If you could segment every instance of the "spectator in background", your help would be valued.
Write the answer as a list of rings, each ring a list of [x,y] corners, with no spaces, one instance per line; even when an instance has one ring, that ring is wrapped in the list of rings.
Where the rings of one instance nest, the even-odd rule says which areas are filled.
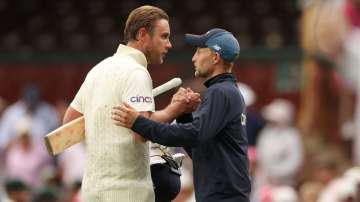
[[[319,193],[320,193],[323,187],[320,183],[316,182],[304,182],[306,183],[302,184],[299,190],[299,197],[301,202],[317,202],[318,196],[319,198]]]
[[[41,179],[42,172],[46,166],[50,163],[50,156],[46,153],[43,142],[38,142],[38,139],[33,139],[30,135],[30,131],[33,123],[31,117],[24,117],[15,124],[16,136],[8,145],[5,155],[5,169],[6,177],[10,179],[19,179],[23,181],[31,187],[36,188],[42,185]]]
[[[293,188],[289,186],[281,186],[274,188],[274,189],[271,194],[272,196],[272,202],[298,202],[298,196],[294,188]]]
[[[59,201],[58,197],[59,198],[56,192],[50,189],[45,189],[41,190],[37,193],[35,194],[34,199],[35,202],[57,202]]]
[[[344,173],[344,177],[352,180],[354,184],[355,188],[355,196],[356,202],[359,202],[360,200],[360,167],[353,167],[349,169]]]
[[[268,105],[264,107],[262,112],[263,116],[268,123],[260,133],[258,143],[256,147],[258,167],[255,177],[253,197],[270,197],[272,189],[275,185],[294,185],[296,181],[295,177],[303,161],[303,149],[299,131],[293,127],[294,106],[289,101],[282,99],[276,99]]]
[[[81,191],[81,181],[74,183],[72,187],[69,199],[69,202],[81,202],[81,195],[80,197]]]
[[[326,186],[320,194],[319,197],[318,202],[355,202],[356,189],[355,185],[351,179],[343,177],[341,177],[333,180]]]
[[[289,101],[282,99],[276,99],[263,109],[263,116],[268,122],[264,129],[260,132],[259,141],[257,147],[259,165],[268,178],[277,182],[277,183],[290,185],[294,184],[295,180],[294,178],[298,171],[303,160],[303,152],[302,143],[299,131],[293,127],[294,106]]]
[[[305,177],[303,184],[300,185],[299,192],[300,197],[302,202],[317,202],[324,188],[339,175],[341,169],[340,167],[344,165],[344,162],[340,161],[339,157],[339,153],[334,148],[328,149],[330,150],[326,152],[322,152],[326,149],[320,147],[317,151],[314,157],[313,154],[307,154],[306,164],[306,168],[302,169],[302,175],[306,175],[306,172],[309,172],[309,176]]]
[[[351,122],[352,129],[351,134],[353,137],[353,160],[356,165],[360,165],[360,101],[359,97],[360,93],[360,84],[359,80],[360,72],[359,68],[360,62],[360,1],[358,0],[346,0],[344,7],[344,13],[347,22],[349,26],[349,32],[344,42],[343,59],[340,65],[342,66],[339,70],[345,78],[349,85],[348,86],[351,91],[356,93],[358,96],[354,105],[355,110],[350,107],[352,105],[348,103],[344,103],[343,106],[346,110],[348,116],[344,126],[349,126]],[[344,130],[347,127],[343,127]],[[354,100],[350,98],[351,101]]]
[[[10,180],[12,181],[7,181],[5,187],[7,194],[8,195],[10,200],[14,202],[30,202],[31,200],[31,193],[29,189],[25,183],[21,181],[17,180]]]
[[[13,104],[6,108],[0,121],[0,150],[5,148],[10,141],[16,137],[17,133],[15,126],[18,121],[25,116],[29,116],[32,120],[31,128],[30,129],[29,134],[32,138],[41,139],[49,132],[54,129],[59,125],[59,120],[56,113],[54,107],[47,103],[41,100],[40,92],[38,87],[33,85],[28,85],[23,89],[21,99]]]
[[[352,28],[356,28],[354,27],[360,28],[360,1],[358,0],[346,0],[346,2],[344,6],[344,14],[346,18],[347,21],[351,27]]]
[[[301,45],[304,51],[303,66],[303,85],[301,95],[301,100],[299,110],[298,126],[305,136],[319,137],[323,140],[321,144],[336,143],[340,143],[340,137],[339,123],[341,118],[340,101],[339,96],[343,91],[343,87],[341,81],[337,72],[334,68],[341,54],[342,44],[346,35],[347,29],[344,16],[341,13],[341,6],[342,0],[338,1],[308,0],[302,0],[303,4],[303,8],[301,26]],[[308,138],[307,141],[313,141],[315,138]]]

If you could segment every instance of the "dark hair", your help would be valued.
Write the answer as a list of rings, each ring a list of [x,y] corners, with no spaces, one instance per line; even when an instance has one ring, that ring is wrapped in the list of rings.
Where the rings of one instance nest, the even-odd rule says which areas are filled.
[[[20,191],[27,190],[28,190],[28,187],[27,186],[23,181],[15,179],[11,179],[13,180],[6,181],[5,185],[5,189],[7,193]]]
[[[125,28],[124,31],[124,42],[126,43],[131,40],[137,40],[136,37],[138,32],[140,28],[144,28],[151,33],[153,32],[154,28],[154,24],[157,20],[164,19],[169,21],[169,18],[165,11],[157,7],[151,6],[145,5],[147,6],[142,6],[135,9],[130,13],[126,22]]]

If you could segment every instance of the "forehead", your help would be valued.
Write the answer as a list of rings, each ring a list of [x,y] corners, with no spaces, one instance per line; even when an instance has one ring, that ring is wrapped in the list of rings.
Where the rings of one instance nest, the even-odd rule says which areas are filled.
[[[154,25],[154,28],[155,32],[166,33],[170,33],[170,29],[169,22],[165,19],[159,19],[161,20],[157,20]]]
[[[199,53],[210,53],[213,51],[209,48],[207,47],[203,48],[199,47],[195,50]]]

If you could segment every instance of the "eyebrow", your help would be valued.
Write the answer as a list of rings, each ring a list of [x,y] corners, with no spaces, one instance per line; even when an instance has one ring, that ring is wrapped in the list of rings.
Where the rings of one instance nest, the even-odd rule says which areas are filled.
[[[164,32],[166,33],[163,33],[160,35],[168,38],[170,37],[170,33],[168,32]]]

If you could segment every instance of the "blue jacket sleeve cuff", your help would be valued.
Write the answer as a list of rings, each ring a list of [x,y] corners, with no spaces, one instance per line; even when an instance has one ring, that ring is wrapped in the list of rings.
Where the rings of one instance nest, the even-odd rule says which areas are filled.
[[[143,137],[147,139],[152,140],[151,136],[150,135],[145,133],[146,129],[146,126],[149,127],[151,126],[151,120],[148,119],[140,115],[141,116],[138,116],[133,125],[131,129],[135,132],[142,136]]]

